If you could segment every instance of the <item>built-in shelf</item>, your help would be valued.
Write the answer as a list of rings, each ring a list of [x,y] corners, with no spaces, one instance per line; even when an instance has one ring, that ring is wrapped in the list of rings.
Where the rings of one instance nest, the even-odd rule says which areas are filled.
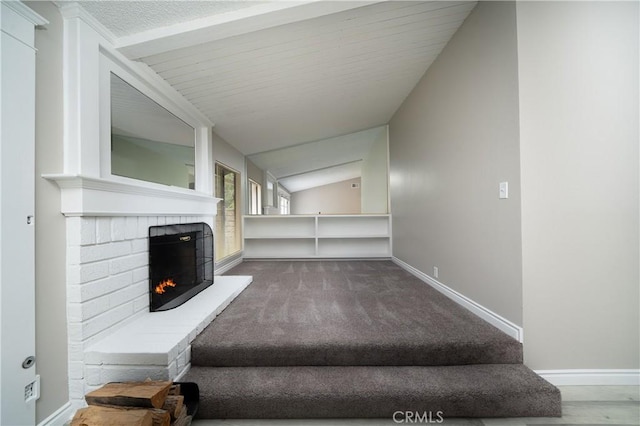
[[[391,226],[390,215],[294,215],[280,216],[258,215],[258,216],[244,216],[244,258],[384,258],[391,257]]]

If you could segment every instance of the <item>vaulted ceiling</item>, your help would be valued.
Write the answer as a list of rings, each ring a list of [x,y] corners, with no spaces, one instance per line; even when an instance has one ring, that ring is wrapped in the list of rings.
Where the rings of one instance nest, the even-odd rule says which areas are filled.
[[[158,1],[80,0],[80,4],[104,27],[115,47],[131,60],[143,62],[170,84],[214,123],[216,133],[279,180],[280,184],[294,191],[357,177],[368,148],[380,130],[389,120],[475,6],[475,1],[282,0],[278,1]]]
[[[245,154],[251,154],[364,130],[385,125],[473,8],[476,2],[432,1],[313,1],[261,2],[243,1],[81,1],[82,6],[113,34],[116,47],[129,58],[146,63],[215,123],[215,132]]]

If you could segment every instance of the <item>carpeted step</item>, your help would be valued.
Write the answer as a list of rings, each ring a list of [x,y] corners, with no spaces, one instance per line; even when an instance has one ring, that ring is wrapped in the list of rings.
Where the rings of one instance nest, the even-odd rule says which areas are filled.
[[[430,415],[433,419],[455,417],[512,417],[561,416],[560,391],[524,366],[516,364],[494,365],[479,365],[420,367],[415,366],[397,367],[254,367],[233,368],[193,367],[183,380],[198,382],[200,390],[199,418],[385,418],[402,417],[409,413],[412,417]]]
[[[253,275],[254,281],[221,315],[196,338],[192,345],[192,365],[232,367],[236,366],[337,365],[415,365],[422,366],[468,364],[497,364],[522,363],[522,345],[516,340],[497,329],[392,263],[380,261],[366,262],[326,262],[246,262],[234,269],[235,273]]]

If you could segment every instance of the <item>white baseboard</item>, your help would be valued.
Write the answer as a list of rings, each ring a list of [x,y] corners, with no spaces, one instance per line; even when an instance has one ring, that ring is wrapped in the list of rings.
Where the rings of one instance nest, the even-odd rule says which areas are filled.
[[[75,413],[76,409],[70,401],[69,401],[37,425],[40,426],[63,426],[72,419]]]
[[[393,256],[392,261],[410,273],[431,286],[438,291],[460,305],[507,334],[522,343],[523,341],[523,329],[519,326],[463,295],[443,284],[428,275],[397,258]]]
[[[243,258],[241,256],[220,266],[216,265],[215,270],[215,275],[222,275],[228,271],[229,270],[243,262]]]
[[[636,369],[567,369],[565,370],[535,370],[536,373],[552,384],[558,386],[605,386],[609,385],[620,386],[640,386],[640,370]]]

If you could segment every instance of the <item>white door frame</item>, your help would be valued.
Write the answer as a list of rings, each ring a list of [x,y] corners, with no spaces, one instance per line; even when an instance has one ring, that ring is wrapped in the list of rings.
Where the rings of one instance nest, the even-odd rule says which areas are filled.
[[[35,425],[35,405],[40,390],[35,370],[35,237],[34,217],[35,177],[35,61],[34,33],[35,25],[42,25],[48,22],[20,2],[0,2],[1,33],[0,46],[1,61],[0,76],[1,119],[0,162],[0,424],[15,425]]]

